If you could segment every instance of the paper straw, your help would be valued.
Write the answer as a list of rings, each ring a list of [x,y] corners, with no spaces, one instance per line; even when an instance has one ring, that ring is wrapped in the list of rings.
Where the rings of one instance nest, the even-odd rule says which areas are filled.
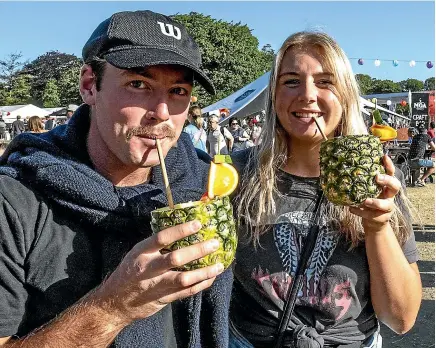
[[[168,178],[165,164],[161,146],[160,141],[160,139],[156,139],[156,144],[159,158],[161,167],[167,196],[167,198],[170,209],[174,209],[174,206],[173,199],[170,187]]]
[[[328,140],[328,139],[323,131],[320,126],[318,122],[316,117],[313,117],[314,120],[320,132],[324,139],[324,140]]]

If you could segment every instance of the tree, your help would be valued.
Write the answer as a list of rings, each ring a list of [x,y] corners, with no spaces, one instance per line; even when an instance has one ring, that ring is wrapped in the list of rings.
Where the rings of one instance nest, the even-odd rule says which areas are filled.
[[[424,90],[428,91],[435,90],[435,77],[431,77],[431,78],[426,79],[424,83]]]
[[[257,38],[253,36],[248,26],[240,23],[226,22],[221,20],[217,20],[199,13],[193,12],[185,15],[178,14],[172,16],[173,19],[185,25],[188,31],[193,37],[199,46],[202,56],[202,63],[204,70],[212,80],[217,90],[216,96],[209,96],[202,87],[195,87],[193,94],[199,97],[199,103],[204,106],[208,105],[227,96],[251,82],[266,72],[270,70],[273,59],[273,52],[267,44],[262,51],[258,49],[259,43]]]
[[[420,91],[424,90],[424,83],[421,81],[416,79],[412,79],[408,78],[410,79],[404,80],[399,82],[401,89],[401,91],[405,92],[410,90],[411,91],[413,92]]]
[[[366,74],[356,74],[355,76],[359,86],[361,96],[362,95],[372,94],[372,91],[374,83],[374,79],[368,75]]]
[[[49,108],[57,107],[60,105],[60,101],[58,87],[55,79],[50,79],[47,83],[44,89],[42,97],[43,105],[44,107]]]
[[[62,72],[61,76],[58,82],[60,102],[59,106],[60,105],[65,106],[71,104],[80,104],[82,101],[79,90],[79,83],[81,64],[76,64]]]
[[[401,88],[399,83],[394,82],[391,80],[375,80],[374,83],[373,88],[371,93],[373,94],[390,93],[401,92]]]
[[[31,87],[30,82],[31,76],[24,74],[17,74],[11,81],[11,85],[9,90],[6,95],[5,102],[6,105],[15,105],[26,104],[30,103],[32,98],[31,95]]]
[[[4,84],[4,86],[11,86],[11,82],[12,80],[25,63],[21,61],[22,55],[21,53],[13,53],[9,54],[5,60],[0,60],[0,82]]]
[[[395,112],[401,115],[408,116],[406,117],[410,116],[410,111],[409,104],[407,104],[404,106],[402,106],[399,102],[396,106]]]
[[[81,63],[80,59],[74,55],[67,54],[56,51],[51,51],[40,56],[31,62],[25,65],[23,69],[24,72],[32,76],[32,95],[35,100],[41,104],[42,104],[42,96],[46,85],[50,79],[54,79],[58,82],[64,72]]]

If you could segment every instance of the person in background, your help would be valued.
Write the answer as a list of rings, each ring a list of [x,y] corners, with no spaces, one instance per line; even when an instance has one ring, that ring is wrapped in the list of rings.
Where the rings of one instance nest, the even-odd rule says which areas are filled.
[[[206,130],[203,128],[204,120],[201,113],[201,108],[198,106],[191,106],[188,115],[188,119],[189,125],[185,126],[183,131],[189,135],[193,144],[198,149],[207,152],[206,143],[207,139]]]
[[[429,125],[429,129],[428,129],[427,133],[433,141],[434,143],[435,139],[435,125],[434,121],[431,121]]]
[[[254,118],[249,121],[250,135],[250,140],[253,144],[254,147],[260,143],[260,137],[262,129],[262,128],[256,118]]]
[[[236,118],[232,117],[229,121],[229,131],[233,138],[233,145],[232,152],[235,152],[240,151],[246,148],[247,142],[250,138],[246,131],[241,127],[240,128],[239,120]]]
[[[231,348],[276,347],[277,332],[283,316],[285,304],[292,288],[303,247],[316,232],[315,246],[303,275],[292,314],[285,328],[284,347],[309,348],[331,347],[336,348],[381,348],[379,320],[401,335],[411,329],[417,317],[422,295],[420,276],[417,265],[418,253],[412,227],[411,213],[400,181],[394,176],[395,168],[388,155],[382,158],[387,174],[377,176],[376,183],[385,188],[378,198],[365,200],[361,205],[354,207],[336,206],[324,199],[320,185],[319,151],[323,138],[313,118],[317,116],[317,121],[328,138],[344,135],[368,134],[359,109],[359,89],[349,61],[341,48],[330,36],[319,32],[299,32],[288,37],[277,52],[267,89],[266,116],[260,145],[232,155],[233,162],[242,177],[233,200],[239,222],[239,240],[234,271],[235,278],[230,313]],[[316,207],[320,201],[320,220],[316,219]]]
[[[7,127],[2,115],[0,113],[0,140],[5,140],[6,138]]]
[[[232,278],[231,268],[224,272],[220,263],[190,271],[180,272],[173,269],[212,253],[221,246],[216,238],[167,253],[160,253],[161,249],[198,231],[201,226],[200,221],[190,221],[154,234],[151,227],[151,211],[168,206],[165,184],[156,145],[156,138],[160,141],[175,205],[200,200],[206,190],[210,163],[200,159],[188,135],[182,132],[195,80],[213,95],[215,88],[201,67],[201,56],[199,48],[184,26],[167,16],[150,11],[126,11],[114,14],[98,25],[83,48],[79,90],[84,103],[76,111],[68,123],[43,134],[24,133],[10,143],[0,162],[0,344],[5,347],[52,348],[123,348],[144,347],[151,348],[198,347],[205,346],[219,348],[228,347],[228,313]],[[174,29],[174,36],[168,35],[168,27]]]
[[[33,116],[29,118],[27,128],[28,126],[28,131],[32,133],[42,133],[47,132],[47,129],[44,128],[44,125],[40,117],[38,116]]]
[[[45,115],[45,121],[44,128],[47,132],[48,131],[52,129],[56,126],[54,119],[47,115],[46,117]]]
[[[24,132],[25,130],[25,125],[23,121],[21,121],[21,116],[19,115],[17,115],[16,120],[12,123],[11,128],[12,137],[14,137]]]
[[[435,172],[435,168],[434,159],[425,159],[425,153],[428,148],[435,152],[435,144],[433,140],[427,132],[427,130],[424,125],[420,125],[418,129],[418,133],[413,138],[410,147],[408,155],[408,159],[412,168],[425,168],[423,175],[414,182],[415,186],[422,187],[426,185],[425,182],[426,179]]]
[[[221,127],[219,124],[219,116],[214,114],[210,115],[208,120],[207,141],[206,145],[207,145],[208,154],[212,157],[218,154],[229,154],[232,150],[234,141],[233,137],[226,127]]]
[[[77,106],[73,105],[69,105],[67,109],[66,118],[66,119],[65,123],[68,124],[68,123],[72,117],[74,113],[77,109]]]

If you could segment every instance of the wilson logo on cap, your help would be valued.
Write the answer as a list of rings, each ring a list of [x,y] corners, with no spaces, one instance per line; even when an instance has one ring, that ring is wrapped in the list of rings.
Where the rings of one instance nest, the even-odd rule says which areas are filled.
[[[157,23],[159,24],[161,31],[164,35],[168,36],[173,37],[178,40],[182,39],[181,38],[181,32],[179,28],[170,24],[165,24],[161,22],[158,21]],[[175,32],[176,30],[176,34]]]

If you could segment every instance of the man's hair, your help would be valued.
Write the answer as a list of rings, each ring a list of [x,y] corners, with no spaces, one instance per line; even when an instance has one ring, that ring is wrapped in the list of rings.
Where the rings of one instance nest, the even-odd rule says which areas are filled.
[[[96,82],[96,87],[97,91],[101,91],[101,85],[106,66],[107,62],[103,59],[94,59],[86,63],[87,64],[91,66],[94,76],[95,74]],[[67,111],[71,111],[73,110],[69,110]]]
[[[197,117],[202,115],[201,110],[201,108],[197,105],[193,105],[195,106],[191,106],[189,110],[189,115],[192,117]]]
[[[234,122],[232,121],[236,121],[238,124],[239,126],[240,124],[239,120],[235,117],[231,117],[229,120],[229,122],[230,125]]]

